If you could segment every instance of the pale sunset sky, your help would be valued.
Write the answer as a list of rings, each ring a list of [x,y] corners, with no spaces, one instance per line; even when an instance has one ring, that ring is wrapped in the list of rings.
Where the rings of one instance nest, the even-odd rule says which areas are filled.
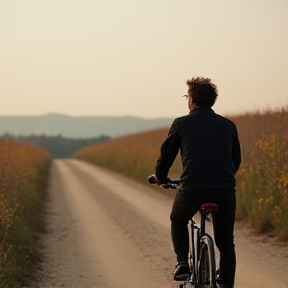
[[[50,113],[60,113],[72,116],[137,116],[146,118],[177,117],[188,113],[186,100],[182,97],[187,91],[186,80],[195,76],[209,77],[218,86],[219,96],[213,109],[218,113],[226,115],[237,114],[256,110],[275,109],[288,106],[288,0],[110,0],[0,0],[0,115],[40,115]]]

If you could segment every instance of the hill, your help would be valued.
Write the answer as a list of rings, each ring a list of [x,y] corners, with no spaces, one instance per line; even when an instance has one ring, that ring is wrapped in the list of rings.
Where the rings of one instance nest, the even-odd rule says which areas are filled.
[[[28,136],[32,134],[41,135],[45,134],[51,136],[61,135],[65,137],[80,138],[94,137],[101,135],[106,135],[110,137],[114,137],[161,128],[170,126],[174,118],[167,118],[147,119],[127,116],[123,117],[88,117],[84,116],[78,117],[70,116],[59,114],[45,114],[47,115],[33,116],[0,116],[0,135],[8,134]]]

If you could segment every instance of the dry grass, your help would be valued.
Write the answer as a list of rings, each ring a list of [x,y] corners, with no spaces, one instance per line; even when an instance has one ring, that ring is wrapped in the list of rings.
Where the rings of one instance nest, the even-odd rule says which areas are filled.
[[[32,261],[33,253],[35,230],[37,226],[39,209],[43,207],[45,193],[46,189],[45,185],[47,177],[50,160],[50,156],[47,151],[35,145],[22,143],[11,140],[1,138],[0,141],[0,235],[0,283],[3,288],[13,287],[19,278],[29,270]]]

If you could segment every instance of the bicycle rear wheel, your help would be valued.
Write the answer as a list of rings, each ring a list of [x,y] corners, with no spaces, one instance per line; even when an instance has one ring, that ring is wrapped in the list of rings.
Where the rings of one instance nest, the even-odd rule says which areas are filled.
[[[208,235],[206,235],[201,238],[200,243],[200,248],[198,272],[198,281],[197,281],[200,285],[200,287],[207,288],[216,288],[216,270],[215,257],[214,244],[212,238]]]

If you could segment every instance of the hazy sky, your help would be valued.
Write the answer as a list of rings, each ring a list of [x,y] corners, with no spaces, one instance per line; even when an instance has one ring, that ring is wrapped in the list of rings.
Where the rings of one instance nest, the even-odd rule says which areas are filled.
[[[0,0],[0,115],[37,115],[55,112],[76,116],[109,116],[130,115],[148,118],[161,117],[176,117],[188,113],[186,101],[182,96],[187,92],[186,80],[195,76],[209,77],[218,86],[219,96],[214,107],[215,111],[221,114],[230,114],[288,106],[288,0],[112,0]]]

